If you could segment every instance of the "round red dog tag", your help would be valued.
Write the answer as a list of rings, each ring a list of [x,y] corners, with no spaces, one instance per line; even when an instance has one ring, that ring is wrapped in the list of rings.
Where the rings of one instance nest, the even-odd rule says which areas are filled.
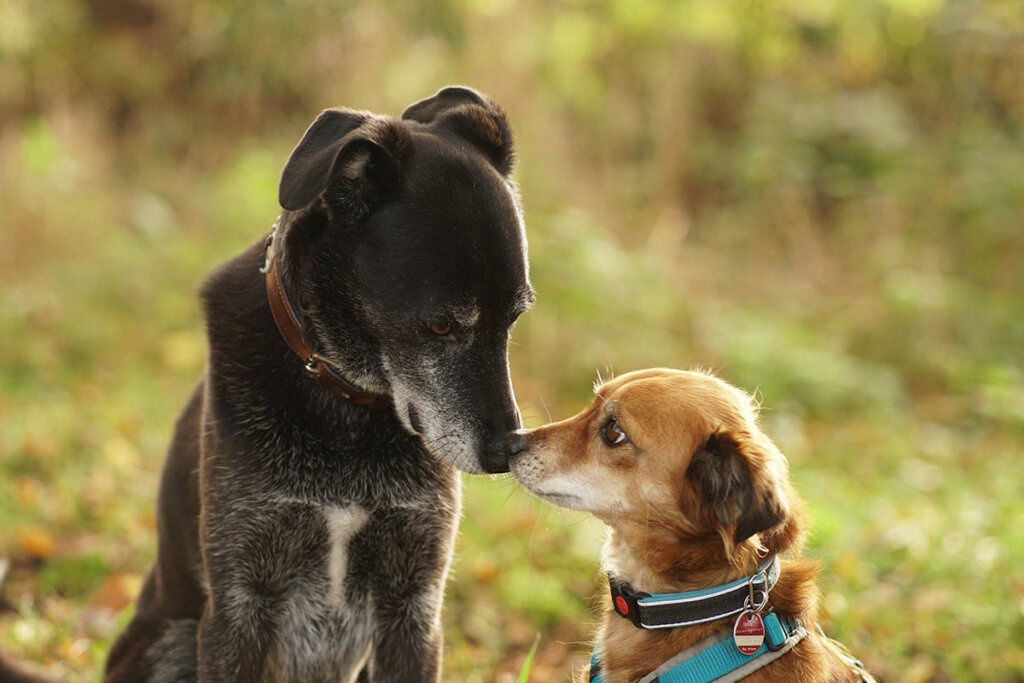
[[[739,652],[745,655],[752,655],[758,651],[765,639],[765,629],[762,618],[755,612],[748,610],[741,613],[736,620],[733,631],[734,642]]]

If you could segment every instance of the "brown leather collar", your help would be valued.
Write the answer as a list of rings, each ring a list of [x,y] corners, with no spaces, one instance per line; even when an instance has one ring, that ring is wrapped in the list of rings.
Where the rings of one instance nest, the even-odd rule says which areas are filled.
[[[357,388],[343,376],[339,367],[331,361],[317,354],[308,343],[303,333],[299,314],[287,293],[277,270],[276,259],[271,258],[269,267],[266,272],[266,287],[271,311],[277,327],[286,344],[304,361],[304,368],[309,376],[331,391],[340,399],[359,406],[370,406],[378,403],[383,404],[390,400],[387,395],[368,392]]]

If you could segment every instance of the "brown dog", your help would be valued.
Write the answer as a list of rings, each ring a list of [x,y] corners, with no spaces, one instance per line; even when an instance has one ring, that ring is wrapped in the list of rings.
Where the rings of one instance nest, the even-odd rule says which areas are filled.
[[[785,681],[871,681],[860,665],[817,629],[817,563],[799,557],[807,521],[802,503],[789,481],[787,460],[758,426],[756,405],[749,395],[710,374],[651,368],[625,375],[598,387],[594,404],[572,418],[511,436],[511,472],[528,491],[558,506],[591,512],[611,529],[603,551],[603,568],[609,574],[613,601],[598,632],[594,658],[601,671],[590,678],[610,683],[696,680],[686,668],[706,669],[694,656],[733,658],[740,666],[735,671],[712,673],[716,680]],[[737,645],[757,643],[757,620],[768,633],[757,655],[745,656]],[[734,635],[733,628],[741,622],[755,624],[752,642]]]

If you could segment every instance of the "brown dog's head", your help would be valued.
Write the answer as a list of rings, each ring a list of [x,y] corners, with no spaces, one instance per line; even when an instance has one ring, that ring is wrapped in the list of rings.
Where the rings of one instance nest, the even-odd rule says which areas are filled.
[[[748,394],[707,373],[652,368],[627,374],[599,386],[594,403],[574,417],[511,437],[511,472],[532,493],[559,506],[591,512],[621,535],[630,535],[648,556],[643,561],[659,571],[693,562],[676,556],[680,552],[693,552],[697,545],[736,564],[738,547],[750,552],[777,551],[795,543],[799,533],[791,511],[798,502],[789,484],[787,460],[757,425],[757,406]]]

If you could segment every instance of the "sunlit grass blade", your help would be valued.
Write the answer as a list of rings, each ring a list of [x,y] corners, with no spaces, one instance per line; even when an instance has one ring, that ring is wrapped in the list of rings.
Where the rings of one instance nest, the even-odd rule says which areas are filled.
[[[539,644],[540,638],[540,633],[538,632],[524,662],[523,667],[520,672],[518,679],[518,683],[527,683],[528,681],[533,659]]]

